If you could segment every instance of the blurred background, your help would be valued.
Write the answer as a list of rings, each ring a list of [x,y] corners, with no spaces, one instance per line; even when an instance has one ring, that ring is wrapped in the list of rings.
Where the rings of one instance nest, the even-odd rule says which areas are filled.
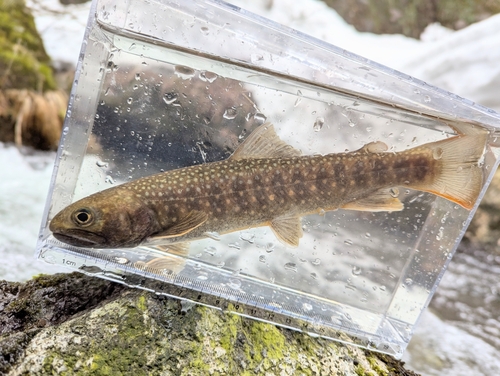
[[[0,279],[24,281],[39,273],[54,273],[64,270],[35,261],[33,255],[63,121],[90,6],[89,2],[78,0],[0,0],[0,257]],[[409,0],[398,2],[390,0],[355,0],[347,2],[338,0],[236,0],[231,3],[452,92],[500,112],[500,14],[500,0],[469,1],[465,0]],[[408,368],[424,375],[500,375],[500,178],[496,176],[467,233],[442,280],[428,310],[424,312],[417,330],[405,355]]]

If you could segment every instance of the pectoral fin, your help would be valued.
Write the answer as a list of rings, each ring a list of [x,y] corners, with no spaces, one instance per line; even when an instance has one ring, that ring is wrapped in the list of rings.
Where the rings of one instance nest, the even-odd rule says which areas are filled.
[[[299,245],[299,241],[303,234],[300,217],[292,216],[285,216],[273,219],[269,224],[276,237],[282,242],[293,247],[297,247]]]
[[[181,236],[186,234],[200,226],[207,221],[208,217],[206,213],[201,211],[193,210],[183,217],[179,218],[174,224],[165,230],[151,236],[150,240],[166,239]]]
[[[392,212],[393,211],[400,211],[404,209],[403,205],[399,199],[393,196],[394,192],[389,189],[380,189],[369,196],[364,198],[353,201],[343,205],[341,208],[343,209],[361,211],[379,212],[384,211]]]

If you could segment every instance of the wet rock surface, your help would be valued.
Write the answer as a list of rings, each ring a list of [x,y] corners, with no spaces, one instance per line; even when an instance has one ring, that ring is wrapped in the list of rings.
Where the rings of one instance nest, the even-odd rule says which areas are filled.
[[[133,289],[100,279],[74,273],[38,277],[26,283],[0,282],[0,374],[23,375],[67,374],[206,375],[212,374],[287,375],[305,374],[318,375],[416,375],[405,369],[402,363],[390,357],[303,334],[197,305],[187,305],[178,300],[158,296],[141,290]]]

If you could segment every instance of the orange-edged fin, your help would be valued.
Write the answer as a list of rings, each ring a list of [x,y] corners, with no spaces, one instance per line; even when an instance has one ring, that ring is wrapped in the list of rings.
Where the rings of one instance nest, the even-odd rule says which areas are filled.
[[[238,159],[259,158],[286,157],[291,157],[300,156],[301,152],[283,141],[278,137],[271,123],[265,123],[254,130],[236,150],[230,158],[234,160]]]
[[[456,203],[469,210],[473,207],[478,197],[483,185],[483,172],[479,164],[480,161],[483,156],[488,136],[487,132],[480,132],[478,131],[466,136],[462,135],[424,145],[421,146],[431,149],[434,157],[438,162],[433,181],[427,184],[414,185],[410,185],[411,188],[432,193]]]
[[[300,239],[303,235],[301,223],[301,219],[295,216],[282,216],[274,219],[268,224],[278,239],[279,240],[286,245],[297,247],[299,244]]]
[[[179,218],[174,224],[163,231],[152,235],[146,242],[156,241],[162,239],[168,239],[181,236],[186,234],[200,226],[208,220],[208,216],[204,211],[193,210],[183,217]]]
[[[343,209],[361,211],[379,212],[386,211],[390,212],[395,211],[400,211],[404,209],[404,206],[400,200],[396,197],[394,197],[396,190],[393,188],[389,189],[381,189],[375,192],[367,197],[344,204],[341,208]]]

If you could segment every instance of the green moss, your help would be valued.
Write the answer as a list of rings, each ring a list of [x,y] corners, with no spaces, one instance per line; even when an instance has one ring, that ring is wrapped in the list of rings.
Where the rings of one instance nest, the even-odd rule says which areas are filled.
[[[227,354],[232,354],[234,351],[234,347],[238,332],[237,333],[237,328],[241,326],[241,316],[234,314],[228,314],[225,321],[224,325],[224,329],[222,333],[220,338],[219,345],[225,350]]]
[[[67,275],[62,273],[60,274],[51,275],[43,274],[39,274],[35,276],[32,278],[33,284],[34,285],[44,288],[58,286],[67,279]],[[31,282],[32,281],[28,282],[28,287]]]
[[[355,371],[356,375],[361,376],[366,376],[366,373],[364,368],[360,365],[358,365],[357,367],[356,365]]]
[[[15,88],[28,88],[39,90],[54,89],[56,85],[50,65],[50,60],[44,48],[43,43],[36,29],[33,17],[22,0],[0,0],[0,73],[0,89]]]
[[[380,366],[376,358],[372,355],[373,356],[367,356],[367,359],[371,366],[374,371],[376,371],[379,376],[388,376],[388,372],[381,367]]]
[[[151,342],[150,334],[143,313],[147,306],[145,296],[141,295],[137,300],[137,305],[126,307],[112,303],[107,306],[105,310],[99,312],[100,318],[108,322],[100,329],[94,328],[96,336],[84,347],[71,344],[63,351],[59,349],[45,358],[43,369],[50,374],[65,374],[86,375],[90,374],[109,375],[123,375],[132,374],[139,376],[147,374],[147,349]],[[88,358],[89,362],[81,361]]]
[[[263,360],[266,362],[275,363],[283,360],[285,349],[285,339],[283,335],[277,327],[263,322],[255,321],[250,324],[249,330],[246,334],[249,342],[245,345],[244,350],[248,360],[251,362],[251,367],[257,367]]]
[[[147,300],[145,295],[140,295],[137,304],[137,308],[144,312],[146,312],[148,307],[147,306]]]

